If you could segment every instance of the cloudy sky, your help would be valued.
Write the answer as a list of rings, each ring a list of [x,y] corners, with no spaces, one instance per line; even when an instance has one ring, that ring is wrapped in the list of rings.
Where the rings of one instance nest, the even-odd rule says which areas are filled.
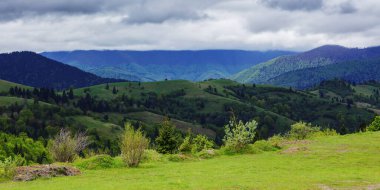
[[[172,50],[185,49],[227,49],[270,50],[277,49],[302,51],[326,44],[337,44],[352,47],[364,47],[380,45],[380,0],[375,0],[0,0],[0,52],[6,52],[18,50],[45,51],[84,49],[133,49],[137,50],[168,49]]]

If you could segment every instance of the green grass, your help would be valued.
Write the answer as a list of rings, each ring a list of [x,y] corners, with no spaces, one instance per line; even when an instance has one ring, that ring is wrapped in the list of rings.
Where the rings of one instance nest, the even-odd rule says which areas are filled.
[[[358,86],[354,86],[353,89],[354,89],[356,94],[360,95],[369,96],[373,95],[373,90],[378,90],[379,88],[374,86],[368,85],[356,85]]]
[[[96,130],[100,136],[104,137],[108,139],[113,139],[119,134],[121,134],[122,129],[120,126],[110,123],[100,121],[95,119],[91,117],[85,116],[75,116],[73,117],[69,117],[72,119],[78,124],[84,125],[85,126],[87,130],[92,131],[92,130]]]
[[[8,182],[0,184],[0,189],[34,190],[57,189],[87,190],[139,189],[331,189],[341,188],[350,189],[373,189],[380,188],[380,137],[380,133],[364,133],[342,136],[319,137],[314,140],[302,141],[291,145],[286,149],[275,152],[266,152],[261,154],[226,156],[221,156],[211,159],[198,161],[145,163],[138,168],[130,169],[124,168],[101,170],[85,170],[82,175],[74,177],[62,177],[50,179],[42,179],[30,182]]]
[[[171,119],[171,122],[180,130],[184,133],[188,132],[190,128],[192,132],[196,134],[204,134],[212,138],[215,138],[216,134],[215,132],[209,129],[203,128],[202,127],[202,126],[198,124],[194,124],[175,119]],[[151,112],[143,111],[145,112],[133,112],[126,114],[127,118],[133,119],[136,120],[141,121],[149,125],[154,125],[160,123],[164,120],[164,116],[159,115]]]
[[[2,80],[0,80],[0,92],[8,92],[11,87],[13,87],[17,86],[23,88],[30,89],[32,88],[27,86],[14,83]]]
[[[21,98],[16,97],[12,97],[0,96],[0,106],[8,106],[16,103],[20,105],[21,104],[25,104],[23,103],[29,104],[33,104],[34,102],[34,100]],[[40,105],[48,105],[52,106],[51,104],[43,102],[39,102]]]

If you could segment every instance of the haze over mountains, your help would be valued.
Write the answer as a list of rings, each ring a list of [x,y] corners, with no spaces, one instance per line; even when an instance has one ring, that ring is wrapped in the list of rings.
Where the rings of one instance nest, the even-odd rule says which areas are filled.
[[[214,78],[229,78],[242,83],[268,84],[278,86],[294,87],[302,89],[311,87],[323,81],[336,78],[359,83],[371,80],[380,81],[380,47],[373,47],[361,49],[355,48],[349,48],[333,45],[327,45],[302,53],[298,53],[283,51],[269,51],[265,52],[253,51],[227,50],[179,51],[84,51],[60,52],[46,52],[39,54],[31,52],[18,52],[7,54],[0,54],[0,79],[36,87],[46,87],[60,89],[72,87],[81,87],[110,82],[115,82],[124,79],[132,81],[154,81],[183,79],[193,81],[201,81]]]
[[[227,78],[240,71],[251,67],[259,63],[264,62],[279,56],[295,54],[293,52],[283,51],[269,51],[265,52],[253,51],[231,50],[204,50],[202,51],[82,51],[60,52],[45,52],[40,55],[42,55],[73,66],[102,77],[124,79],[136,81],[154,81],[179,79],[183,79],[193,81],[200,81],[212,78]]]
[[[81,87],[110,82],[116,82],[120,80],[102,78],[90,73],[85,72],[79,69],[47,58],[38,54],[31,52],[13,52],[15,53],[4,54],[0,54],[0,79],[35,87],[39,87],[61,89],[72,87]]]
[[[327,45],[305,52],[294,55],[284,56],[256,65],[237,74],[232,77],[234,80],[245,83],[271,84],[281,86],[290,86],[298,88],[305,88],[310,87],[322,81],[337,78],[347,80],[353,82],[362,82],[370,80],[380,80],[380,47],[372,47],[363,49],[353,48],[346,48],[341,46]]]

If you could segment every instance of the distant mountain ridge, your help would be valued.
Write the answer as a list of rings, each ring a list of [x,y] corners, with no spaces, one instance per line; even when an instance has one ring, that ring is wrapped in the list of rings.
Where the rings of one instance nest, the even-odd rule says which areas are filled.
[[[9,81],[34,87],[43,87],[48,88],[63,89],[71,87],[81,87],[110,82],[116,82],[120,80],[102,78],[90,73],[85,72],[77,68],[52,60],[33,52],[14,52],[10,53],[0,54],[0,79]]]
[[[152,81],[181,79],[193,81],[200,81],[212,78],[227,78],[240,71],[248,68],[254,65],[274,58],[279,56],[295,54],[294,52],[282,51],[269,51],[265,52],[255,51],[231,50],[208,50],[190,51],[186,50],[182,51],[167,51],[163,50],[147,51],[97,50],[78,50],[76,51],[44,52],[40,54],[42,55],[97,75],[103,77],[124,79],[138,81]]]
[[[362,82],[365,80],[379,80],[380,76],[376,73],[380,73],[380,69],[378,66],[380,63],[380,47],[373,47],[361,49],[355,48],[346,48],[341,46],[331,45],[326,45],[306,52],[288,56],[284,56],[273,59],[267,62],[261,63],[250,68],[242,71],[231,78],[237,81],[247,83],[269,84],[283,86],[289,86],[299,88],[306,88],[314,85],[324,80],[329,80],[335,78],[339,78],[349,80],[355,82]]]

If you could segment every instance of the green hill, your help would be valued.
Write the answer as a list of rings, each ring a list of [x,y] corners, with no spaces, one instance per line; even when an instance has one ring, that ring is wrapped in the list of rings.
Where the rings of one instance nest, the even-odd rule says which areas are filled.
[[[26,89],[32,89],[32,87],[29,87],[24,85],[18,84],[11,82],[3,80],[0,80],[0,93],[6,93],[10,91],[8,90],[12,87],[18,86],[19,87]]]
[[[242,71],[233,76],[232,79],[241,82],[246,83],[269,84],[279,86],[294,87],[300,89],[311,87],[325,80],[330,80],[337,78],[359,83],[362,82],[372,80],[380,80],[380,78],[378,74],[380,70],[379,64],[380,54],[380,47],[374,47],[361,49],[353,48],[352,49],[339,46],[324,46],[302,53],[294,55],[284,56],[256,65],[248,69]]]

